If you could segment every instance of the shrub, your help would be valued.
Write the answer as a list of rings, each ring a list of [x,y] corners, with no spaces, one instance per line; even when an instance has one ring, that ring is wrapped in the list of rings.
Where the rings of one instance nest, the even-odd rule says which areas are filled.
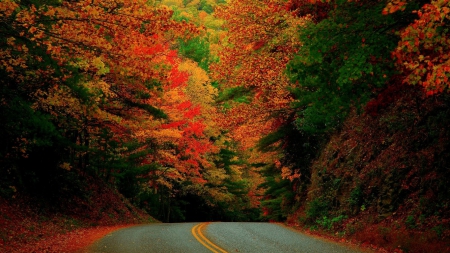
[[[315,199],[309,203],[306,211],[307,217],[310,220],[315,220],[318,218],[324,217],[328,216],[330,207],[330,202],[322,198],[318,198],[316,199]]]
[[[345,215],[340,215],[331,219],[330,220],[327,216],[323,216],[322,219],[317,219],[316,222],[318,224],[322,227],[328,230],[332,229],[333,228],[335,224],[340,223],[345,219],[349,218]]]

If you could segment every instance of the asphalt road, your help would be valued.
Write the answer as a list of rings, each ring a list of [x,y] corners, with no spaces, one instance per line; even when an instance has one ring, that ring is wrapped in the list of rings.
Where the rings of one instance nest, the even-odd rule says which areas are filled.
[[[363,252],[353,248],[320,239],[303,234],[281,225],[270,223],[215,222],[211,223],[183,223],[155,224],[135,226],[117,231],[105,237],[87,249],[86,253],[146,253],[155,252],[162,253],[166,252],[175,253],[181,252],[210,253],[241,252],[258,253],[267,252],[326,253],[348,253]]]

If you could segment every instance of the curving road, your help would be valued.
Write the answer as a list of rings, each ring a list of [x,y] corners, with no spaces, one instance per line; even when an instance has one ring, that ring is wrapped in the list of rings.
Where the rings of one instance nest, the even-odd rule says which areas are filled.
[[[192,252],[199,253],[250,252],[248,253],[277,252],[316,253],[354,253],[363,251],[335,243],[323,240],[303,234],[278,224],[266,223],[222,222],[214,222],[212,223],[183,223],[155,224],[135,226],[117,231],[105,237],[86,250],[85,253],[148,253],[152,252],[165,253]]]

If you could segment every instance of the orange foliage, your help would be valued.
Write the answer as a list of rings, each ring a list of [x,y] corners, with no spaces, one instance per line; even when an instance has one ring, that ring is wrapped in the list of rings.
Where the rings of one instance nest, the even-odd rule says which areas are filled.
[[[277,113],[279,117],[284,117],[283,113],[292,101],[287,89],[289,82],[284,73],[284,69],[300,44],[295,38],[296,27],[302,24],[302,19],[294,18],[284,7],[284,1],[272,0],[257,2],[246,0],[235,1],[224,7],[218,8],[216,16],[226,20],[225,27],[229,33],[228,41],[230,46],[224,45],[225,49],[219,53],[220,62],[211,66],[213,78],[220,81],[222,88],[244,87],[250,89],[255,94],[251,99],[250,103],[232,104],[233,108],[226,111],[226,115],[219,120],[223,126],[233,131],[237,140],[242,141],[252,141],[246,147],[253,145],[261,136],[273,130],[267,116]]]
[[[172,18],[173,11],[164,7],[155,7],[142,0],[132,1],[82,0],[80,1],[64,1],[61,5],[24,8],[19,10],[13,21],[13,26],[37,46],[42,47],[62,68],[64,79],[54,79],[47,90],[36,89],[32,95],[36,97],[35,110],[42,110],[58,118],[64,116],[83,122],[76,126],[70,125],[72,121],[60,120],[60,127],[65,129],[84,131],[92,138],[90,145],[98,145],[95,139],[103,127],[113,131],[114,139],[122,141],[137,140],[142,144],[141,150],[148,148],[148,140],[155,139],[159,146],[158,151],[144,159],[145,163],[157,162],[169,168],[162,168],[159,173],[162,177],[173,178],[192,179],[202,183],[201,168],[208,168],[210,162],[205,159],[206,155],[214,150],[205,133],[206,126],[205,121],[210,122],[212,117],[203,115],[204,111],[212,112],[213,108],[207,108],[215,91],[206,85],[207,77],[198,66],[182,61],[175,50],[171,50],[172,44],[178,36],[187,39],[200,33],[194,25],[183,22],[179,23]],[[10,46],[24,53],[23,57],[13,57],[9,48],[0,50],[2,65],[12,79],[31,80],[36,74],[24,76],[26,65],[29,49],[14,37],[6,38]],[[67,67],[76,67],[83,76],[77,84],[87,89],[94,96],[93,103],[83,103],[64,82],[75,75]],[[14,1],[2,1],[0,20],[9,20],[18,6]],[[153,111],[161,109],[167,114],[167,119],[158,119]],[[54,70],[36,70],[37,74],[50,76]],[[42,25],[44,20],[54,20],[50,25]],[[127,150],[119,150],[120,155],[127,156]],[[195,93],[207,96],[199,97]]]
[[[450,19],[450,2],[446,0],[432,2],[424,5],[420,10],[416,11],[418,18],[401,32],[401,38],[396,49],[392,54],[398,67],[403,71],[406,76],[403,82],[414,85],[421,85],[426,91],[428,95],[438,94],[449,90],[450,64],[450,36],[448,32],[445,28]],[[405,7],[406,1],[392,1],[383,11],[384,14],[392,13],[400,9]]]

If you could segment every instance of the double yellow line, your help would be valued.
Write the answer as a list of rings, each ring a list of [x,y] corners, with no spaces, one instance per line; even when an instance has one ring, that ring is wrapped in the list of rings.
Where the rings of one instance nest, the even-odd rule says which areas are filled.
[[[202,230],[210,223],[200,223],[193,227],[191,231],[194,237],[204,246],[210,250],[215,253],[228,253],[227,251],[221,248],[209,240],[203,235]]]

